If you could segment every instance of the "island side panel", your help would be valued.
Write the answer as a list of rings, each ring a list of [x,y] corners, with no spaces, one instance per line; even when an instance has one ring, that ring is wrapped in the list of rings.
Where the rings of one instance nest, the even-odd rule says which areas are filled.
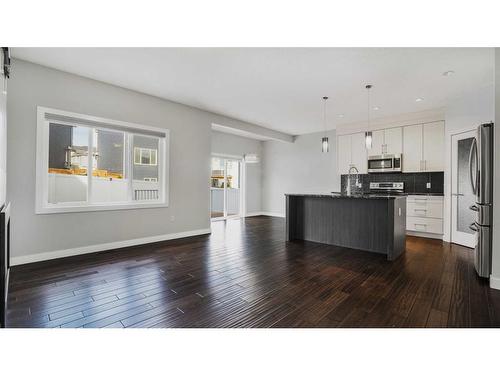
[[[394,260],[400,256],[404,252],[406,248],[406,197],[402,197],[394,200],[392,211],[390,215],[393,221],[392,228],[392,232],[388,234],[393,237],[393,244],[391,249],[388,255],[388,260]]]
[[[295,223],[294,238],[357,249],[386,254],[388,250],[388,224],[388,208],[389,200],[379,199],[358,199],[303,196],[293,198],[302,203],[293,206],[296,216],[289,218],[290,223]],[[290,213],[292,213],[291,205],[290,203]]]

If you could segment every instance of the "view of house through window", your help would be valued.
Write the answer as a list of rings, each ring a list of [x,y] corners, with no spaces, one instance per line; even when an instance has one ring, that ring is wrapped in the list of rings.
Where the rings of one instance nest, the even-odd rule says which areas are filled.
[[[49,154],[48,203],[75,202],[87,202],[88,180],[87,176],[88,170],[89,128],[74,126],[55,124],[50,124],[49,135]]]
[[[71,207],[72,203],[77,206],[97,204],[142,201],[160,201],[162,197],[161,168],[164,162],[160,157],[160,147],[165,137],[148,134],[140,134],[118,129],[75,125],[53,121],[47,121],[48,132],[48,146],[47,205],[62,205]]]
[[[211,218],[224,218],[230,216],[235,216],[240,214],[240,207],[241,191],[240,187],[241,165],[241,161],[236,159],[213,157],[211,168]]]

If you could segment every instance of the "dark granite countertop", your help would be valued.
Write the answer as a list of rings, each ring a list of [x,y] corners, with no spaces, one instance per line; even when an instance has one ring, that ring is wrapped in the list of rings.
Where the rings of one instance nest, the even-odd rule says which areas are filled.
[[[348,195],[344,193],[336,192],[330,193],[288,193],[284,196],[299,196],[314,197],[337,198],[360,199],[383,199],[385,200],[406,198],[406,195],[400,195],[378,194],[371,194],[373,193],[365,194],[354,194]]]

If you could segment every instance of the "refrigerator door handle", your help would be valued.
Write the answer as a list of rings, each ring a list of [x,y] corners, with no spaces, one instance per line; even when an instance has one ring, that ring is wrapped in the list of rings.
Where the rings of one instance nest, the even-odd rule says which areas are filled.
[[[474,177],[473,170],[473,157],[475,157],[476,159],[476,164],[477,166],[477,142],[476,138],[474,138],[471,147],[469,157],[469,174],[471,186],[474,195],[478,194],[477,193],[477,172],[475,176]]]
[[[470,229],[475,232],[479,232],[479,231],[476,224],[474,223],[473,223],[469,225],[469,229]]]
[[[472,205],[468,208],[471,210],[477,212],[479,212],[479,210],[478,206],[474,204],[475,205]]]

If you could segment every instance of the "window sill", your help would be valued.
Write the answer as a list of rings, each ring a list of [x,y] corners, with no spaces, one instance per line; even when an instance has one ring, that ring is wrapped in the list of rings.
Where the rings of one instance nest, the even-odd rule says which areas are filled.
[[[50,214],[65,213],[88,212],[108,211],[123,210],[143,209],[152,208],[163,208],[168,207],[168,203],[162,202],[149,203],[148,201],[143,203],[123,204],[125,203],[114,204],[98,205],[98,204],[82,206],[53,206],[37,207],[35,213],[38,214]]]

